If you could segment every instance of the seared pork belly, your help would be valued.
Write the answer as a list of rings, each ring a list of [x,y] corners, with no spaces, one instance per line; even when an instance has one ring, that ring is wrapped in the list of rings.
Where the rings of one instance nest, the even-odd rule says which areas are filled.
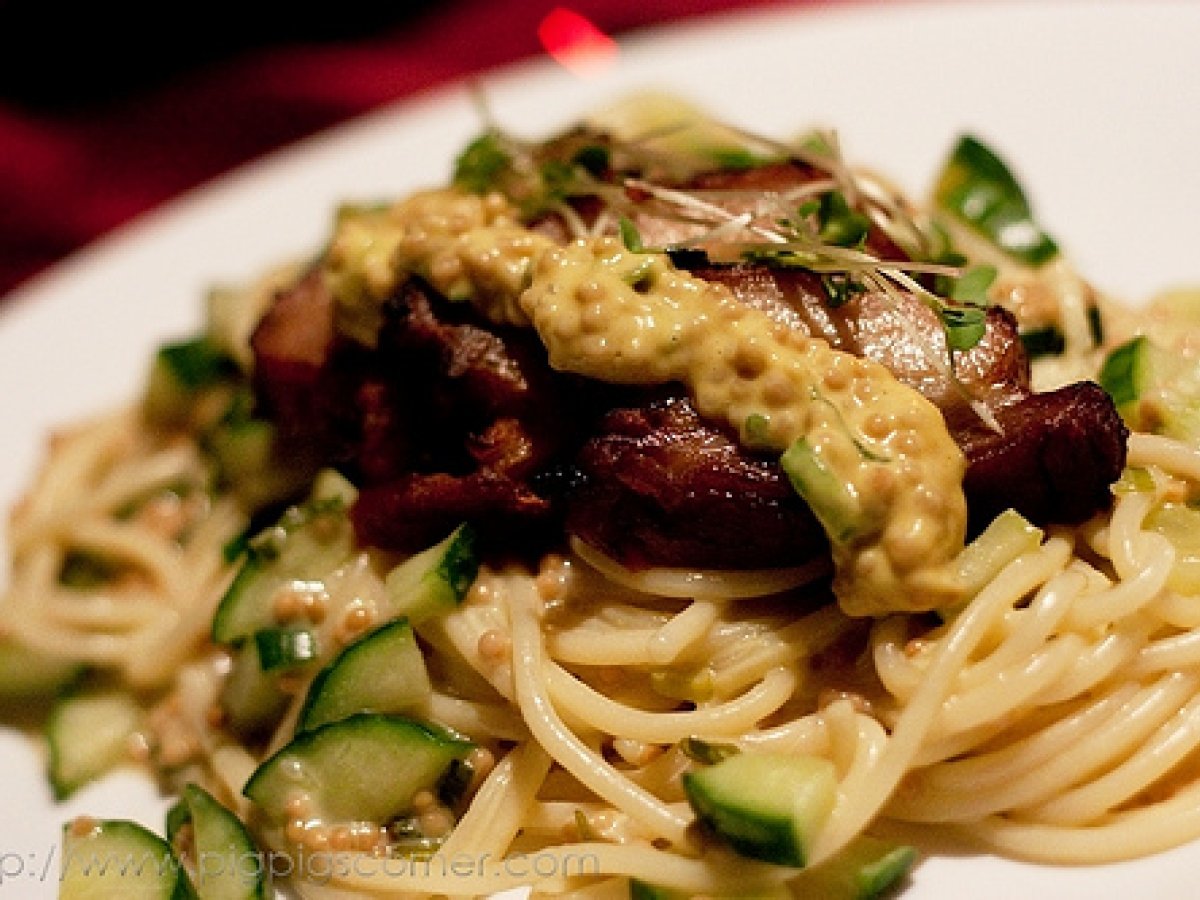
[[[906,294],[860,293],[838,307],[831,307],[817,277],[806,271],[742,265],[698,268],[692,274],[727,285],[739,299],[790,325],[822,338],[838,349],[874,359],[937,406],[968,463],[964,484],[973,530],[981,527],[1009,506],[1036,523],[1077,524],[1110,504],[1109,487],[1124,466],[1127,430],[1109,396],[1093,382],[1081,382],[1043,393],[1032,392],[1028,359],[1021,344],[1015,319],[999,306],[988,309],[984,337],[970,350],[948,354],[944,332],[934,313],[917,298]]]
[[[376,347],[368,349],[336,334],[333,299],[317,273],[280,295],[255,333],[256,382],[263,409],[294,440],[321,448],[322,459],[347,471],[361,488],[353,516],[360,540],[369,545],[408,551],[428,546],[467,518],[498,544],[561,540],[564,529],[630,567],[667,566],[744,569],[796,565],[828,552],[827,538],[774,459],[743,448],[720,426],[702,419],[679,389],[617,387],[552,370],[533,331],[489,324],[468,303],[451,303],[414,278],[404,282],[386,304]],[[734,296],[788,326],[822,338],[835,348],[879,362],[936,406],[968,462],[964,486],[973,531],[1010,506],[1038,524],[1079,522],[1110,503],[1109,487],[1124,466],[1126,430],[1109,397],[1093,383],[1075,384],[1043,395],[1031,391],[1028,362],[1010,313],[989,308],[982,339],[968,350],[949,353],[942,321],[917,295],[899,291],[855,290],[833,303],[823,277],[807,269],[746,262],[717,265],[703,252],[678,254],[677,265],[730,289]],[[823,175],[800,163],[700,176],[687,187],[731,212],[768,210],[787,201],[790,190]],[[712,224],[690,220],[660,196],[648,193],[639,200],[637,226],[648,246],[695,238]],[[872,227],[864,246],[881,259],[904,260],[900,247]],[[554,233],[555,219],[538,222],[542,233]]]
[[[1127,429],[1114,411],[1112,400],[1096,383],[1081,382],[1048,392],[1026,394],[1020,401],[995,410],[1000,432],[977,421],[952,433],[969,461],[964,481],[972,529],[979,530],[1005,508],[1015,508],[1035,523],[1079,523],[1111,503],[1110,485],[1119,476],[1125,460]]]
[[[700,417],[685,396],[668,395],[631,408],[615,409],[603,417],[576,460],[583,479],[567,500],[567,530],[631,568],[660,565],[700,568],[769,568],[826,553],[828,545],[820,525],[796,492],[774,459],[747,453],[736,441]]]

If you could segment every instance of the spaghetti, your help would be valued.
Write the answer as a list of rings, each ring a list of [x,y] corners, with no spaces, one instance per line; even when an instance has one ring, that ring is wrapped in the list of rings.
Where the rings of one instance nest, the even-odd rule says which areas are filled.
[[[1015,515],[999,519],[953,560],[963,596],[932,611],[907,612],[906,600],[875,616],[849,615],[830,598],[828,556],[788,569],[739,570],[631,567],[576,538],[531,567],[484,559],[459,604],[413,623],[430,687],[405,713],[443,726],[471,743],[463,797],[417,796],[401,818],[423,850],[410,853],[394,822],[337,822],[300,814],[273,822],[242,792],[266,760],[296,741],[315,667],[285,664],[265,731],[231,725],[228,696],[239,665],[236,646],[212,641],[213,619],[247,551],[234,552],[257,511],[212,446],[212,414],[199,405],[166,428],[135,407],[56,434],[45,465],[12,518],[13,577],[4,599],[4,640],[46,656],[81,662],[104,688],[125,691],[140,712],[133,740],[168,787],[201,784],[247,824],[261,851],[296,860],[333,852],[341,862],[316,876],[298,864],[285,885],[302,897],[475,895],[531,884],[540,895],[627,896],[630,888],[706,896],[807,895],[856,842],[886,822],[942,830],[1001,854],[1049,863],[1097,863],[1154,853],[1200,838],[1200,606],[1195,605],[1195,500],[1200,494],[1200,439],[1135,420],[1124,476],[1114,487],[1112,506],[1081,525],[1036,528]],[[821,757],[836,771],[836,796],[803,869],[746,857],[698,821],[684,775],[713,763],[712,752]],[[1014,265],[992,288],[995,302],[1042,292],[1041,317],[1061,324],[1067,346],[1034,366],[1043,384],[1098,373],[1106,358],[1140,332],[1132,314],[1108,304],[1109,334],[1097,343],[1080,314],[1081,283],[1056,267],[1045,279]],[[346,648],[382,622],[390,572],[412,556],[353,543],[332,573],[292,596],[288,622],[308,621]],[[277,281],[227,297],[236,307],[262,312]],[[1191,326],[1177,297],[1156,319],[1175,337]],[[1160,403],[1156,421],[1171,417],[1174,404],[1197,402],[1198,395]],[[445,859],[481,860],[467,871],[447,869]],[[819,196],[847,177],[843,172],[812,189]],[[879,200],[872,214],[902,229]],[[247,325],[235,356],[250,361]],[[720,225],[719,243],[740,225]],[[867,189],[895,203],[874,180]]]

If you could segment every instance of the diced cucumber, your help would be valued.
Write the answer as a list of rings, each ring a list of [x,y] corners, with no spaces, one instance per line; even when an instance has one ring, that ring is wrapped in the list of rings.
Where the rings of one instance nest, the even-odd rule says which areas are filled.
[[[195,895],[184,871],[169,844],[162,838],[140,824],[127,820],[106,820],[93,822],[77,820],[66,825],[63,834],[63,864],[58,895],[61,900],[193,900]]]
[[[1058,247],[1052,238],[1042,230],[1034,219],[1031,207],[1020,185],[1005,162],[977,137],[966,135],[959,139],[937,179],[934,194],[937,205],[970,227],[1007,255],[1029,266],[1039,266],[1058,256]]]
[[[51,708],[47,725],[49,748],[49,779],[55,800],[64,800],[83,785],[104,774],[128,758],[130,740],[141,724],[142,714],[134,698],[127,693],[116,690],[75,691],[64,695]]]
[[[217,286],[210,289],[205,298],[205,334],[213,346],[230,357],[242,372],[251,373],[255,357],[249,343],[253,331],[279,291],[293,284],[296,277],[295,267],[288,267],[268,273],[265,278],[244,286]]]
[[[1126,423],[1135,430],[1160,434],[1194,444],[1200,441],[1200,361],[1165,348],[1144,335],[1140,335],[1109,352],[1100,372],[1098,381],[1110,395]]]
[[[0,637],[0,704],[31,703],[50,700],[62,691],[76,682],[86,668],[77,661],[62,657],[46,654],[24,645],[9,637]]]
[[[315,473],[315,465],[308,452],[298,452],[294,446],[285,449],[278,440],[278,431],[274,422],[254,416],[255,398],[250,386],[244,385],[234,392],[222,417],[204,433],[203,444],[215,460],[220,484],[230,490],[251,510],[283,502],[300,495]]]
[[[1132,408],[1154,378],[1151,365],[1154,354],[1152,346],[1146,336],[1137,336],[1114,349],[1108,355],[1099,374],[1099,382],[1109,394],[1123,414],[1135,412]]]
[[[1200,509],[1178,503],[1166,503],[1151,511],[1146,518],[1145,527],[1164,535],[1175,547],[1176,557],[1166,585],[1172,590],[1188,596],[1200,596]]]
[[[167,344],[160,347],[152,361],[144,401],[145,414],[151,421],[161,423],[175,423],[188,421],[198,392],[214,386],[235,373],[236,369],[231,359],[203,336],[191,339]]]
[[[213,620],[212,637],[215,643],[232,646],[252,637],[257,631],[279,626],[274,613],[274,601],[278,591],[296,583],[306,588],[308,582],[321,579],[347,558],[352,546],[352,530],[347,514],[356,494],[355,489],[343,476],[332,470],[323,470],[318,476],[308,501],[289,508],[276,523],[251,539],[242,566],[221,601]]]
[[[221,423],[207,438],[207,443],[216,458],[223,476],[232,481],[261,475],[267,472],[273,460],[276,429],[273,423],[262,419],[249,418],[241,421]]]
[[[359,713],[301,734],[259,766],[242,791],[262,810],[268,820],[280,826],[288,822],[290,802],[302,798],[309,807],[306,817],[329,824],[352,822],[386,823],[411,809],[414,796],[422,790],[436,791],[437,783],[455,760],[464,758],[474,746],[468,741],[433,724],[401,716],[372,713]]]
[[[432,690],[423,655],[407,619],[401,618],[376,629],[345,648],[313,680],[299,718],[298,731],[309,730],[359,712],[402,713],[412,710],[430,698]]]
[[[917,857],[916,849],[907,845],[899,845],[864,834],[858,836],[833,857],[801,873],[791,884],[797,896],[820,898],[824,900],[876,900],[896,888],[910,871]]]
[[[253,740],[270,732],[280,720],[287,708],[291,696],[280,687],[280,672],[265,673],[260,661],[257,643],[250,641],[235,649],[231,666],[221,688],[219,702],[229,729],[243,739]]]
[[[1036,550],[1043,538],[1043,531],[1030,523],[1015,510],[1009,509],[999,515],[973,540],[959,554],[956,560],[957,578],[964,588],[964,596],[972,597],[998,574],[1003,567],[1022,554]]]
[[[810,507],[831,540],[836,543],[844,543],[863,533],[869,528],[858,499],[803,437],[793,443],[780,459],[780,464],[795,490]]]
[[[807,862],[812,844],[830,815],[836,799],[837,781],[833,763],[816,756],[757,753],[740,753],[727,757],[714,765],[684,773],[683,784],[687,797],[699,820],[742,855],[782,865],[803,867]]]
[[[200,900],[263,900],[270,895],[269,891],[266,862],[247,829],[238,817],[200,786],[189,782],[182,791],[180,799],[169,811],[167,817],[167,839],[190,875],[193,887]]]
[[[462,524],[439,543],[411,557],[388,573],[385,583],[394,616],[405,616],[413,625],[451,610],[459,605],[476,578],[479,563],[475,548],[475,530],[468,524]]]

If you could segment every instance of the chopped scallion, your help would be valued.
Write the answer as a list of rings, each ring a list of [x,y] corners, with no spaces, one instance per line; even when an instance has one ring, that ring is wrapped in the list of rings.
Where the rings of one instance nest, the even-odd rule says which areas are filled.
[[[622,216],[619,221],[619,231],[622,242],[628,251],[638,253],[645,252],[645,248],[639,231],[636,225],[627,217]]]
[[[268,628],[256,632],[254,638],[262,669],[267,672],[277,669],[297,667],[316,660],[319,655],[317,639],[313,632],[307,629],[287,628]]]
[[[709,741],[696,737],[689,737],[681,741],[679,747],[680,751],[691,760],[707,765],[713,765],[740,752],[739,748],[731,743]]]

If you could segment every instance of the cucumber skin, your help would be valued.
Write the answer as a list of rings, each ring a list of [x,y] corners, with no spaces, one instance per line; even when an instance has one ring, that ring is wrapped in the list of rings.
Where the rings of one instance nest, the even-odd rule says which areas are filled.
[[[190,782],[185,787],[178,802],[168,811],[166,822],[167,839],[174,846],[180,830],[191,822],[195,836],[196,851],[201,857],[197,862],[198,871],[193,878],[193,886],[200,900],[266,900],[270,894],[267,876],[269,870],[261,853],[255,845],[248,830],[238,817],[203,788]],[[216,853],[223,861],[216,871],[209,871],[205,861]],[[218,837],[219,846],[202,846],[203,836]],[[247,871],[245,864],[252,856],[257,860],[253,870]],[[228,878],[243,875],[242,884],[228,884]],[[215,888],[213,879],[222,878]]]
[[[63,830],[63,867],[60,875],[59,900],[122,900],[130,896],[130,866],[140,867],[143,873],[152,865],[161,873],[161,892],[155,894],[163,900],[200,900],[169,843],[142,825],[129,819],[99,820],[87,834],[78,835],[73,832],[74,823],[68,823]],[[86,869],[91,866],[98,870],[102,865],[107,869],[108,877],[99,871],[92,875]],[[96,877],[113,881],[103,888],[95,882]],[[139,891],[137,896],[143,900],[150,900],[149,895]],[[124,864],[126,872],[119,870]]]
[[[431,547],[416,554],[398,565],[386,576],[385,584],[394,615],[406,617],[414,625],[454,609],[461,603],[477,576],[479,563],[476,551],[476,535],[472,526],[464,524],[459,526],[447,537]]]
[[[411,794],[425,788],[433,789],[453,760],[463,758],[475,747],[472,742],[437,725],[405,716],[365,712],[356,714],[302,733],[262,763],[251,776],[242,792],[266,814],[267,818],[279,823],[284,820],[289,788],[311,790],[316,807],[312,814],[331,823],[344,820],[380,821],[405,812],[404,808],[380,810],[376,816],[358,809],[346,809],[341,812],[324,809],[329,800],[344,800],[351,793],[358,793],[368,802],[382,800],[386,792],[382,783],[386,770],[346,772],[344,785],[337,785],[337,776],[320,770],[323,765],[353,766],[356,749],[373,758],[370,763],[380,762],[372,744],[382,738],[397,742],[418,741],[437,753],[438,772],[422,772],[431,783],[415,785]],[[385,762],[414,759],[418,746],[403,748],[393,746],[387,752],[396,758]],[[290,777],[286,769],[291,769],[302,777]]]
[[[402,702],[379,702],[378,696],[368,698],[380,681],[367,684],[365,694],[361,692],[358,702],[348,700],[347,694],[356,690],[348,681],[364,675],[359,669],[377,664],[376,655],[386,652],[395,663],[399,654],[416,654],[416,659],[404,660],[423,676],[423,683],[413,690],[426,699],[431,690],[423,658],[408,620],[403,617],[384,624],[347,646],[316,675],[311,684],[298,718],[297,733],[310,730],[360,712],[402,713],[411,709],[414,704]]]
[[[1055,241],[1038,226],[1023,190],[1007,164],[989,147],[973,135],[962,135],[953,149],[936,182],[934,193],[937,206],[953,215],[1004,253],[1025,265],[1037,268],[1059,255],[1059,249]]]
[[[772,863],[801,868],[807,863],[805,854],[796,844],[790,818],[770,818],[763,816],[749,816],[717,804],[695,799],[696,792],[693,788],[687,791],[698,819],[730,845],[739,855]],[[685,788],[689,787],[688,773],[684,773]]]
[[[259,656],[257,642],[250,641],[233,650],[232,665],[220,689],[219,704],[227,719],[227,727],[244,740],[259,740],[273,729],[286,711],[290,697],[280,686],[281,672],[264,672]]]
[[[54,800],[62,803],[85,785],[113,770],[127,759],[127,741],[139,726],[140,712],[131,696],[116,690],[88,691],[81,689],[66,691],[56,699],[50,710],[46,726],[49,747],[48,778]],[[121,732],[113,731],[106,735],[105,745],[101,748],[95,728],[85,728],[83,732],[76,733],[80,710],[86,716],[96,716],[94,709],[108,705],[109,711],[128,716]],[[78,752],[81,748],[89,752],[84,756]],[[112,716],[105,716],[108,722],[112,722]],[[91,726],[98,725],[93,717]]]
[[[0,707],[25,705],[31,703],[46,703],[79,682],[86,669],[85,664],[66,658],[55,657],[27,647],[8,638],[0,637]]]
[[[727,757],[714,765],[683,773],[682,780],[687,798],[699,820],[741,855],[779,865],[803,868],[814,836],[813,831],[824,823],[832,809],[836,794],[836,777],[832,764],[818,757],[742,753]],[[789,789],[791,794],[773,793]]]
[[[910,872],[917,858],[917,852],[913,846],[892,843],[866,834],[860,834],[835,855],[814,868],[802,872],[792,883],[799,896],[819,897],[823,900],[878,900],[894,891]]]
[[[275,523],[248,541],[243,561],[215,611],[210,630],[212,642],[225,646],[235,646],[253,637],[256,631],[277,626],[269,607],[272,590],[297,577],[307,580],[323,577],[338,566],[350,552],[352,541],[348,512],[357,492],[343,476],[331,470],[326,470],[318,475],[310,497],[306,502],[289,507]],[[335,534],[314,542],[301,557],[300,564],[294,557],[281,564],[280,557],[296,551],[296,543],[318,520],[335,516]]]

